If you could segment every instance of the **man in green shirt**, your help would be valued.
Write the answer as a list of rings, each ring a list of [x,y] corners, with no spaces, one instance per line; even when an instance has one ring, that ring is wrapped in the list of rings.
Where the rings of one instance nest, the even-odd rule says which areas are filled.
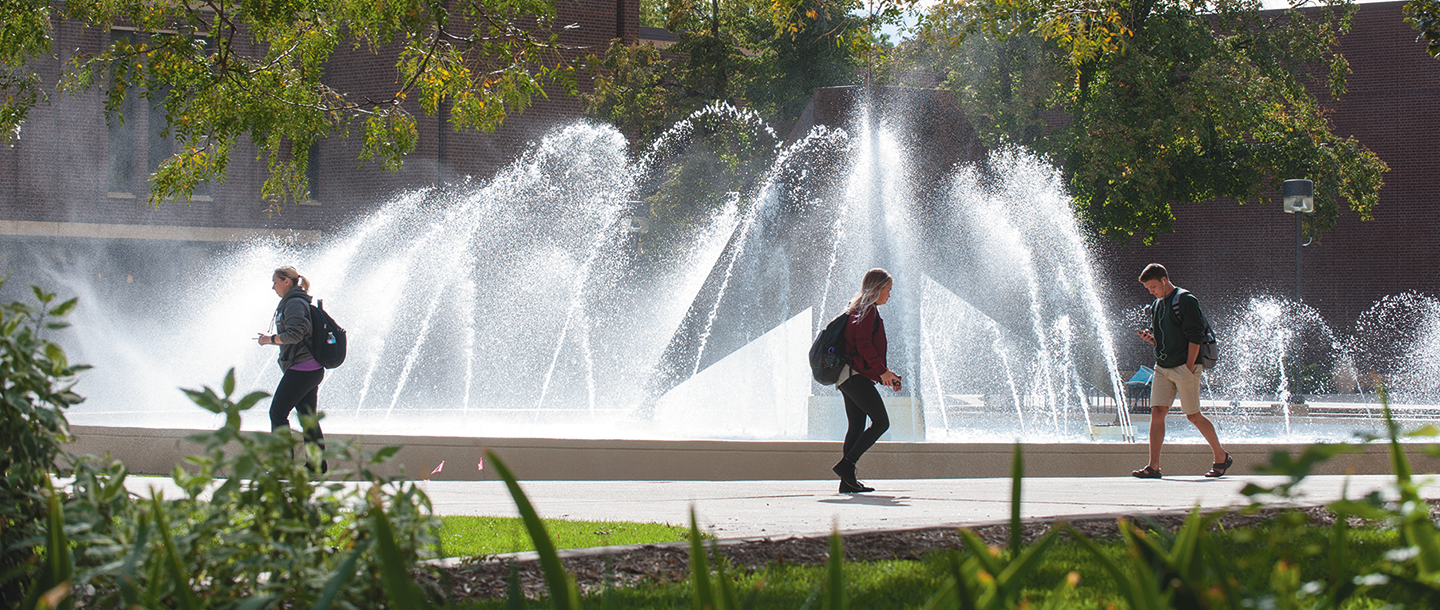
[[[1152,382],[1149,445],[1149,462],[1144,468],[1133,471],[1132,475],[1138,478],[1161,478],[1160,456],[1165,434],[1165,417],[1178,394],[1183,413],[1197,428],[1212,450],[1214,462],[1205,477],[1222,477],[1233,464],[1233,460],[1220,444],[1214,426],[1200,411],[1199,396],[1200,378],[1204,368],[1200,361],[1202,344],[1212,341],[1197,298],[1191,293],[1172,284],[1164,266],[1152,263],[1143,270],[1139,280],[1156,300],[1150,306],[1151,327],[1136,332],[1141,338],[1155,346],[1156,364]]]

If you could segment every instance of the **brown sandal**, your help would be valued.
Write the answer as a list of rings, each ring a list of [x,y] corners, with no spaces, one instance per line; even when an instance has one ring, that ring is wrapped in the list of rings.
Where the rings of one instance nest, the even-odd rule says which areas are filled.
[[[1160,470],[1147,465],[1141,469],[1136,470],[1132,472],[1132,476],[1143,479],[1159,479],[1163,477]]]

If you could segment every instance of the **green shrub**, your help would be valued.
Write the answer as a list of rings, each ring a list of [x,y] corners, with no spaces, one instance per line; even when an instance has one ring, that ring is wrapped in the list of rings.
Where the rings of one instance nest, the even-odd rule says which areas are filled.
[[[44,534],[44,524],[49,514],[49,499],[43,494],[69,432],[63,410],[83,400],[71,390],[77,373],[89,367],[69,364],[61,347],[44,338],[45,331],[62,329],[67,325],[59,320],[77,304],[75,298],[53,306],[56,295],[33,288],[38,305],[15,302],[0,307],[0,607],[18,607],[39,564],[34,548]]]
[[[221,394],[210,388],[184,391],[198,406],[225,417],[221,428],[186,439],[204,447],[203,453],[186,458],[188,468],[176,466],[172,479],[186,492],[183,498],[152,497],[147,502],[135,502],[122,490],[126,471],[121,463],[77,459],[71,497],[64,510],[75,541],[85,551],[77,560],[76,586],[93,585],[96,604],[153,607],[261,608],[299,605],[347,608],[384,608],[382,580],[394,577],[382,568],[381,552],[412,564],[433,555],[435,526],[428,497],[410,481],[378,475],[373,467],[395,455],[397,446],[366,453],[354,444],[331,441],[325,451],[310,445],[306,460],[291,457],[299,442],[290,434],[240,431],[241,414],[268,395],[259,391],[234,399],[234,369],[225,376]],[[307,465],[323,460],[339,467],[330,474],[339,481],[319,479]],[[378,548],[371,544],[377,521],[383,521],[389,541]]]

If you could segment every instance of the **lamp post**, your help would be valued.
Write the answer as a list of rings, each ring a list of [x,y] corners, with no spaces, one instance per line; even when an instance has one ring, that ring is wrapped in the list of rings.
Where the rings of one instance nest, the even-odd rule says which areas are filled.
[[[1301,300],[1301,270],[1303,241],[1303,214],[1313,213],[1313,181],[1306,179],[1284,180],[1282,185],[1283,203],[1284,210],[1288,213],[1294,214],[1296,223],[1295,294],[1295,301],[1298,306]],[[1302,389],[1300,359],[1297,351],[1293,360],[1295,367],[1293,383],[1294,390],[1288,401],[1287,410],[1292,405],[1303,405],[1305,401]]]
[[[1295,282],[1295,302],[1301,302],[1301,274],[1303,238],[1303,214],[1313,213],[1313,181],[1306,179],[1292,179],[1283,181],[1282,187],[1284,211],[1295,215],[1296,237]]]
[[[632,211],[632,215],[623,218],[622,222],[626,233],[634,236],[638,254],[643,256],[643,236],[648,233],[650,226],[650,220],[644,215],[645,205],[643,201],[630,201],[628,206]]]

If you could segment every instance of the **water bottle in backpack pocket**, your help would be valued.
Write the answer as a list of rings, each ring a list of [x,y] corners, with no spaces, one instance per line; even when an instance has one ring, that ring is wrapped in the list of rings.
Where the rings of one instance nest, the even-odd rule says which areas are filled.
[[[347,339],[346,332],[323,308],[323,300],[318,300],[316,305],[310,305],[310,316],[312,327],[311,343],[310,347],[313,356],[325,369],[333,369],[343,364],[347,354]]]

